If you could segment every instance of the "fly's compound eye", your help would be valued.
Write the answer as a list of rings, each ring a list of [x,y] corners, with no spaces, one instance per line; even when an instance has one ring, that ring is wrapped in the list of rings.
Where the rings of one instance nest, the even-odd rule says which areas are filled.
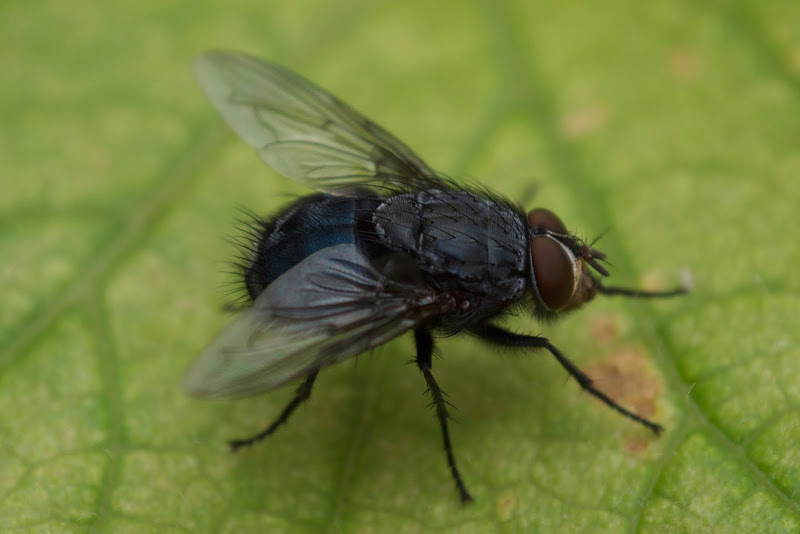
[[[575,290],[577,277],[576,268],[576,259],[567,247],[551,236],[545,235],[540,235],[532,238],[531,247],[534,288],[542,303],[551,311],[558,311],[569,303]]]
[[[552,211],[542,208],[536,208],[528,213],[528,222],[533,226],[553,233],[565,235],[569,233],[568,232],[563,222]]]

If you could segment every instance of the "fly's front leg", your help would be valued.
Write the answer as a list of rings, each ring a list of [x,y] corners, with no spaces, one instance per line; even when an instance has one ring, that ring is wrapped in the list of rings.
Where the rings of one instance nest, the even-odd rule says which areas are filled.
[[[660,425],[649,420],[624,408],[594,386],[590,377],[584,373],[547,339],[542,337],[517,334],[505,330],[490,324],[486,324],[475,328],[470,331],[487,342],[506,347],[513,348],[547,349],[579,384],[582,388],[621,414],[643,425],[657,435],[664,429]]]
[[[417,354],[416,362],[426,381],[428,387],[428,391],[431,395],[443,437],[445,451],[449,468],[463,503],[471,502],[472,498],[465,486],[455,462],[447,422],[449,417],[442,391],[436,382],[431,372],[433,348],[434,344],[432,335],[428,331],[419,329],[414,331]]]
[[[603,286],[600,281],[596,281],[596,288],[599,293],[612,296],[616,295],[634,298],[669,298],[686,294],[690,291],[687,287],[679,287],[671,290],[659,291],[649,291],[640,289],[610,286]]]
[[[264,430],[248,438],[233,440],[228,442],[232,452],[236,451],[243,446],[250,446],[272,434],[278,427],[287,421],[289,417],[300,404],[307,400],[310,396],[313,385],[319,371],[312,371],[298,388],[294,397],[284,409],[276,420]]]

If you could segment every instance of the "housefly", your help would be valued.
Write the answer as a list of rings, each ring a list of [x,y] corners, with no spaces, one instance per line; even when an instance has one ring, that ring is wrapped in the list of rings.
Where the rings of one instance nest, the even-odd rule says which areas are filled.
[[[241,268],[248,306],[206,347],[186,373],[183,386],[191,394],[202,397],[240,397],[268,391],[296,380],[303,380],[292,400],[268,428],[250,437],[229,442],[233,450],[253,444],[273,433],[309,395],[320,370],[413,331],[417,366],[425,379],[441,430],[447,462],[462,502],[472,500],[456,465],[449,433],[447,403],[431,369],[436,336],[465,332],[493,345],[523,350],[543,349],[551,353],[582,388],[616,411],[658,434],[662,427],[626,409],[596,388],[588,377],[545,337],[512,333],[497,324],[502,316],[524,307],[545,322],[583,305],[598,293],[645,297],[669,297],[685,291],[650,292],[604,286],[600,278],[610,275],[602,265],[605,255],[572,233],[554,213],[541,207],[526,213],[510,201],[485,189],[465,187],[436,173],[405,144],[337,98],[287,68],[237,52],[209,51],[199,56],[193,64],[201,86],[228,124],[276,171],[319,192],[296,201],[270,219],[255,219],[248,227]]]

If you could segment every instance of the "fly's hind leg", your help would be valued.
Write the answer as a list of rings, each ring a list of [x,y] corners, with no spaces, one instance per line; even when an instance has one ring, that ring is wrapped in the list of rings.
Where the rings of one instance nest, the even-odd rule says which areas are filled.
[[[472,498],[465,486],[455,462],[447,422],[449,417],[442,391],[436,382],[431,372],[433,348],[434,344],[432,335],[427,331],[418,329],[414,332],[417,351],[416,364],[423,374],[433,401],[443,437],[444,447],[449,468],[463,503],[471,502]]]
[[[298,388],[295,395],[288,405],[283,410],[278,418],[264,430],[248,438],[232,440],[228,442],[232,452],[236,451],[240,448],[246,446],[250,446],[267,437],[273,433],[278,427],[287,421],[296,408],[310,397],[312,388],[319,371],[312,371]]]

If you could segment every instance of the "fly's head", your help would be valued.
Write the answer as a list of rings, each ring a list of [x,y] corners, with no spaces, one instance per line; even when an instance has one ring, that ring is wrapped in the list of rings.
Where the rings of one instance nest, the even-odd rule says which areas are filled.
[[[530,244],[530,273],[536,311],[541,317],[553,317],[557,314],[575,309],[592,299],[598,291],[599,282],[592,274],[590,268],[603,276],[609,276],[608,271],[597,261],[605,258],[604,254],[588,245],[568,231],[562,221],[551,211],[538,207],[528,213]]]

